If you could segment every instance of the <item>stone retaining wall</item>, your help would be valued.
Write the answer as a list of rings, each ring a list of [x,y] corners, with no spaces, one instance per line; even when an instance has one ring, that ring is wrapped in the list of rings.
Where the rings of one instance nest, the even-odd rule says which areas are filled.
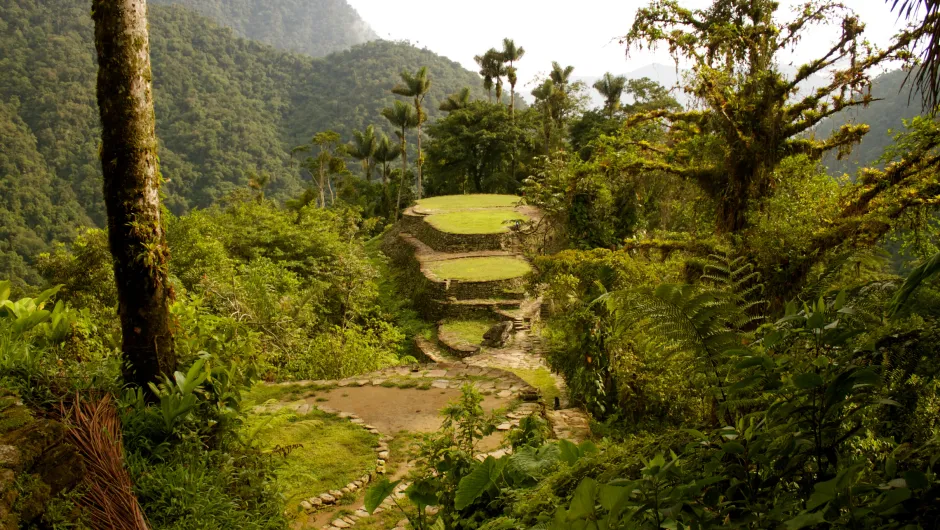
[[[461,252],[501,250],[511,250],[513,246],[513,235],[509,233],[481,234],[457,234],[440,231],[422,218],[419,222],[410,221],[406,229],[426,244],[438,252],[456,253]]]

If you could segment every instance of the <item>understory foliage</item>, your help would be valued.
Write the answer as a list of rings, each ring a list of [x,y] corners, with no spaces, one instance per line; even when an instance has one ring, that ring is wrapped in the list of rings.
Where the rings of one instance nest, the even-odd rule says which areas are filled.
[[[221,528],[282,529],[286,527],[273,474],[274,460],[253,448],[240,429],[242,422],[241,395],[255,377],[251,364],[235,359],[224,360],[208,351],[200,351],[181,371],[148,389],[120,388],[121,367],[118,353],[96,342],[94,320],[87,310],[76,310],[61,300],[53,301],[61,288],[50,289],[33,298],[9,299],[10,282],[0,281],[0,386],[17,393],[27,406],[47,416],[56,416],[61,402],[69,402],[76,393],[93,395],[105,392],[117,396],[124,447],[124,462],[131,475],[134,492],[152,529],[210,529]],[[58,527],[68,528],[81,524],[81,513],[66,509]],[[64,495],[62,502],[78,501],[84,493],[80,487]]]

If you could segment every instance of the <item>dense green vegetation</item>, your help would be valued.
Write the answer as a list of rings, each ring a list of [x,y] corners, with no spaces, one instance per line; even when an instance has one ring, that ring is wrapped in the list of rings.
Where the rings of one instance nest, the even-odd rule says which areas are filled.
[[[374,31],[361,19],[356,11],[344,0],[321,0],[316,2],[293,0],[262,1],[254,0],[155,0],[153,4],[173,4],[185,6],[215,21],[220,25],[232,28],[237,35],[271,45],[279,49],[320,57],[378,38]]]
[[[290,164],[289,150],[324,129],[335,129],[346,142],[355,130],[374,124],[391,135],[380,112],[393,97],[389,90],[397,83],[400,69],[426,65],[434,81],[426,100],[429,120],[442,114],[438,107],[448,94],[469,85],[481,96],[476,75],[461,68],[457,63],[407,44],[382,41],[372,42],[320,59],[291,54],[235,37],[232,32],[181,6],[154,6],[150,10],[151,43],[155,105],[166,206],[177,215],[196,207],[208,207],[232,191],[246,186],[253,177],[266,176],[266,196],[282,201],[300,194],[308,177]],[[0,206],[4,221],[0,248],[3,276],[35,280],[34,259],[54,241],[69,241],[78,227],[104,224],[104,212],[97,155],[98,121],[94,90],[96,72],[91,23],[86,6],[66,1],[9,0],[0,4],[0,111],[5,132],[2,136],[4,194]]]
[[[72,6],[4,3],[0,87],[2,245],[0,257],[17,282],[0,281],[0,384],[39,415],[76,421],[80,403],[96,403],[117,418],[101,452],[112,457],[152,528],[288,528],[285,503],[314,488],[337,487],[369,465],[372,436],[317,412],[263,412],[264,401],[312,399],[322,380],[304,388],[259,383],[343,378],[416,362],[413,340],[434,338],[410,303],[423,293],[378,252],[380,238],[399,235],[390,220],[424,193],[475,193],[417,201],[417,209],[459,227],[500,226],[517,199],[500,193],[515,191],[541,214],[518,227],[526,259],[495,255],[421,263],[441,280],[488,281],[524,277],[526,303],[542,303],[532,333],[519,357],[541,354],[565,384],[565,400],[590,417],[590,441],[553,440],[541,411],[508,425],[502,412],[484,413],[484,395],[470,384],[442,412],[442,425],[417,443],[406,489],[388,509],[420,530],[639,529],[931,529],[940,515],[940,247],[936,219],[940,193],[940,120],[929,114],[914,117],[889,142],[862,144],[853,178],[830,176],[825,159],[864,140],[868,127],[845,118],[877,111],[867,89],[897,86],[897,74],[871,78],[886,61],[911,59],[910,48],[931,26],[916,23],[882,51],[871,46],[849,7],[827,0],[788,15],[772,0],[715,0],[708,9],[685,9],[677,1],[655,0],[640,9],[623,42],[632,51],[662,44],[680,61],[695,64],[683,83],[700,107],[684,110],[656,83],[606,75],[593,86],[604,98],[603,108],[586,109],[586,86],[573,80],[573,68],[555,62],[533,90],[530,109],[502,97],[517,90],[514,66],[525,53],[510,39],[478,56],[482,79],[467,74],[468,93],[453,85],[465,72],[405,45],[373,42],[317,61],[242,40],[179,7],[153,9],[154,82],[167,190],[171,334],[180,369],[144,385],[125,379],[118,297],[106,232],[78,227],[103,216],[97,197],[96,124],[89,89],[94,70],[85,20]],[[788,76],[776,66],[793,42],[823,23],[842,29],[832,49]],[[78,491],[49,497],[29,524],[71,524],[95,513],[95,494]],[[551,372],[511,367],[550,400],[561,397]],[[475,343],[489,321],[444,321],[440,331]],[[396,483],[382,477],[364,495],[369,512],[394,493]],[[512,453],[481,454],[483,441],[505,429]],[[797,97],[799,79],[816,74],[832,78],[819,92]],[[439,111],[421,146],[419,126]],[[900,105],[878,127],[904,116]],[[393,68],[399,54],[419,61]],[[343,450],[326,450],[326,440],[339,441]]]

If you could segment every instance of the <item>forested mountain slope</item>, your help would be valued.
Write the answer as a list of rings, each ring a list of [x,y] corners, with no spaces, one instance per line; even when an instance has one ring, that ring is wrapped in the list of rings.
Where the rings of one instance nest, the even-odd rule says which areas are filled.
[[[478,76],[444,57],[401,43],[378,41],[320,59],[284,52],[234,35],[233,31],[181,6],[151,6],[150,21],[157,133],[161,143],[161,169],[168,182],[164,187],[165,203],[175,214],[209,205],[233,189],[246,186],[251,173],[266,172],[272,176],[268,196],[282,199],[296,194],[303,184],[288,163],[289,148],[330,127],[348,140],[352,130],[373,123],[391,133],[378,111],[393,99],[389,89],[397,83],[400,70],[428,66],[434,84],[426,101],[431,121],[438,115],[437,102],[464,86],[472,86],[475,97],[484,97]],[[29,166],[4,159],[2,179],[5,192],[0,202],[0,218],[4,219],[1,248],[14,249],[28,260],[45,245],[16,243],[9,233],[30,234],[30,242],[58,240],[89,219],[100,226],[104,215],[97,147],[99,138],[95,88],[96,67],[88,5],[67,0],[0,0],[0,99],[3,127],[17,133],[0,137],[0,151],[33,160]],[[54,194],[39,193],[43,187],[31,183],[40,174]],[[44,211],[27,219],[22,212]]]
[[[279,49],[302,53],[319,57],[379,38],[377,34],[362,20],[357,12],[344,0],[152,0],[152,4],[176,4],[188,7],[212,19],[221,25],[232,28],[238,35],[269,44]]]
[[[910,84],[903,85],[908,72],[896,70],[881,75],[873,81],[872,95],[881,101],[874,101],[867,108],[861,107],[846,110],[820,123],[816,130],[817,137],[826,137],[845,123],[862,123],[870,125],[870,131],[848,156],[838,161],[835,152],[831,152],[824,157],[823,161],[830,173],[836,175],[847,173],[854,175],[858,168],[871,165],[880,158],[886,147],[892,143],[894,134],[903,130],[903,120],[910,119],[921,114],[920,93],[910,96]]]

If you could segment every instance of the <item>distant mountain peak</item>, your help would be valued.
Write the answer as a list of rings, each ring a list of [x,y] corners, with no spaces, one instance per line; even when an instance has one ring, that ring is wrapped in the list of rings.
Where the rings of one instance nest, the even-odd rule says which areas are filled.
[[[224,26],[231,28],[240,36],[265,43],[280,49],[320,57],[380,38],[346,0],[151,0],[156,4],[179,5],[192,9]]]

